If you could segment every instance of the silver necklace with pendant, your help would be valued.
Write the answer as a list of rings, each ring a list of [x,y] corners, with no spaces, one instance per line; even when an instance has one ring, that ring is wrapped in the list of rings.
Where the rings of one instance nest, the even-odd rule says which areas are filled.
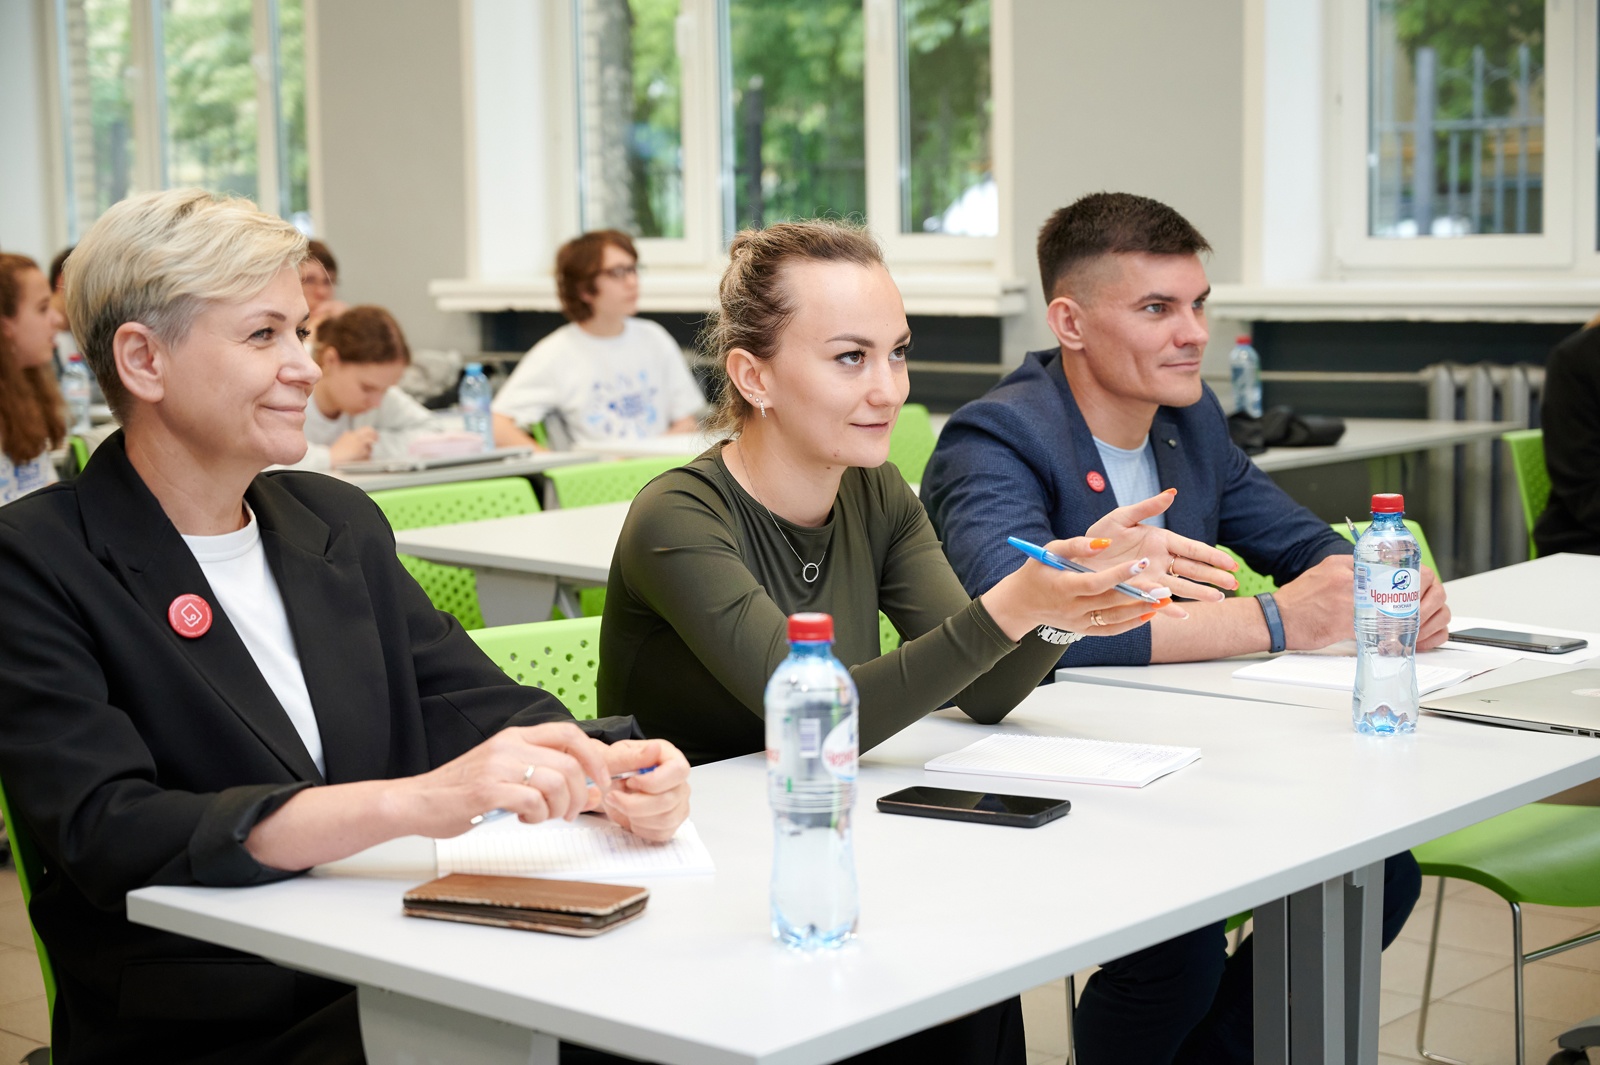
[[[759,497],[750,468],[741,451],[740,458],[751,484],[751,494],[767,513],[774,527],[801,565],[801,578],[808,585],[815,583],[820,575],[820,567],[828,552],[825,548],[817,562],[806,562],[778,523],[770,509]]]

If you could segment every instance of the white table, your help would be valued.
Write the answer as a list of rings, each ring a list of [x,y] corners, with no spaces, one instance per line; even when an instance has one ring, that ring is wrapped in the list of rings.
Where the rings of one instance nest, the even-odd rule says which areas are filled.
[[[368,492],[388,489],[414,487],[504,477],[533,475],[554,467],[592,461],[595,457],[586,453],[545,451],[509,458],[496,462],[469,463],[426,470],[357,474],[342,474],[334,470],[332,474]]]
[[[558,595],[569,585],[602,585],[607,581],[613,553],[631,503],[618,503],[554,510],[473,522],[413,529],[395,533],[398,551],[431,561],[475,569],[479,601],[486,625],[547,620]]]
[[[587,459],[602,458],[697,456],[725,437],[726,433],[693,432],[665,434],[644,438],[632,438],[584,444],[573,454],[584,454]]]
[[[645,919],[593,941],[403,919],[397,881],[305,878],[251,889],[145,888],[128,896],[131,919],[357,984],[371,1062],[554,1062],[557,1037],[667,1063],[801,1065],[835,1060],[1253,906],[1257,914],[1259,1062],[1376,1061],[1376,899],[1365,908],[1366,953],[1344,958],[1346,889],[1352,873],[1381,875],[1382,857],[1600,774],[1600,744],[1441,720],[1413,739],[1390,743],[1353,734],[1344,715],[1284,705],[1246,716],[1238,701],[1130,689],[1102,701],[1080,685],[1055,685],[1035,692],[999,729],[1202,746],[1203,760],[1140,791],[1011,781],[1008,790],[1071,797],[1072,815],[1034,832],[877,814],[875,796],[918,782],[984,788],[995,780],[922,771],[924,760],[996,732],[949,711],[928,718],[865,757],[856,838],[864,909],[859,942],[835,957],[802,957],[777,948],[767,934],[769,831],[760,754],[695,769],[695,822],[719,866],[714,877],[657,880]],[[1346,960],[1367,976],[1349,1023],[1364,1022],[1346,1055],[1343,970]],[[1282,984],[1269,977],[1297,964],[1295,1014],[1284,1023]],[[1295,951],[1281,949],[1292,908]]]
[[[1451,611],[1464,617],[1484,617],[1524,625],[1531,628],[1600,629],[1600,612],[1590,591],[1600,587],[1600,556],[1559,554],[1445,583]],[[1349,715],[1351,694],[1347,691],[1237,679],[1232,673],[1248,661],[1269,657],[1264,653],[1228,659],[1144,666],[1084,667],[1057,670],[1056,681],[1141,688],[1338,709]],[[1571,668],[1596,665],[1593,660],[1572,664],[1554,656],[1547,660],[1519,661],[1477,676],[1436,694],[1455,694],[1508,684]],[[1430,729],[1437,719],[1428,716],[1419,727]]]
[[[1346,431],[1337,444],[1322,447],[1274,448],[1251,458],[1258,467],[1269,472],[1313,467],[1348,461],[1390,457],[1412,452],[1496,438],[1502,433],[1520,426],[1510,422],[1485,422],[1397,419],[1345,418]]]

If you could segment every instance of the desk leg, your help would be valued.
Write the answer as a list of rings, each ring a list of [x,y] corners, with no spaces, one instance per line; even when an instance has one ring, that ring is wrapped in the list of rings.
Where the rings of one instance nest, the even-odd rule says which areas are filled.
[[[559,1042],[555,1037],[386,990],[361,985],[358,996],[360,1022],[366,1058],[370,1065],[459,1065],[465,1061],[480,1065],[559,1065]]]
[[[1287,899],[1276,899],[1253,908],[1253,998],[1255,1060],[1258,1065],[1287,1065],[1290,1060],[1289,1023],[1289,908]]]
[[[1345,957],[1346,1060],[1351,1065],[1377,1065],[1381,966],[1384,863],[1379,862],[1357,870],[1345,877],[1344,917]]]
[[[551,577],[512,571],[480,568],[475,571],[480,608],[486,624],[490,626],[549,620],[557,592],[557,580]]]
[[[1338,1063],[1345,1058],[1344,878],[1340,877],[1313,886],[1289,897],[1289,981],[1292,998],[1290,1017],[1290,1052],[1293,1065],[1308,1063]]]

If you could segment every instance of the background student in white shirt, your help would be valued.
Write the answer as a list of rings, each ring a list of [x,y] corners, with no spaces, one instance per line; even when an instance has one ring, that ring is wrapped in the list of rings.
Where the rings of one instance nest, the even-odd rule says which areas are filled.
[[[306,456],[294,468],[323,470],[345,462],[405,457],[414,438],[436,428],[432,414],[395,385],[410,364],[410,351],[400,327],[390,313],[378,306],[362,305],[323,322],[316,333],[313,356],[323,372],[305,409]]]
[[[55,334],[65,326],[62,316],[53,306],[49,283],[33,260],[17,254],[0,254],[0,505],[58,480],[50,449],[63,443],[66,429],[61,397],[51,366]]]
[[[493,403],[496,444],[504,447],[533,444],[526,427],[544,420],[555,445],[581,448],[584,444],[693,431],[706,404],[678,345],[660,325],[634,317],[638,304],[637,252],[629,235],[612,229],[586,233],[562,246],[555,261],[558,290],[567,323],[543,339],[523,357]]]

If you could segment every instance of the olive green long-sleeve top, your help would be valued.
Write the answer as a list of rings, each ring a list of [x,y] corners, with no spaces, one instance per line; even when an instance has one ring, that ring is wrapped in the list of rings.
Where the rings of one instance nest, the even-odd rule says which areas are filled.
[[[800,527],[773,516],[730,475],[718,448],[654,480],[637,497],[626,520],[610,571],[600,650],[599,713],[633,713],[648,735],[670,740],[696,763],[754,752],[764,747],[763,694],[768,678],[788,652],[786,615],[805,610],[834,616],[835,654],[849,668],[860,691],[860,745],[868,749],[951,700],[976,721],[999,722],[1052,669],[1060,650],[1030,633],[1019,645],[1006,637],[979,601],[969,598],[951,569],[919,501],[894,466],[846,469],[830,519],[819,528]],[[881,608],[905,639],[900,648],[881,656],[877,614]],[[820,565],[814,584],[802,580],[802,560]]]

